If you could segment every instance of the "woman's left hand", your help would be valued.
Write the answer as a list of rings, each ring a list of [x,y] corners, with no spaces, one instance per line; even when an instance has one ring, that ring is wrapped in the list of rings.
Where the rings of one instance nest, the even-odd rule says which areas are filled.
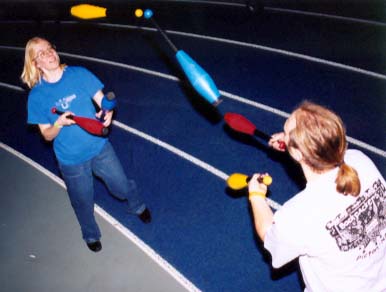
[[[113,111],[113,110],[109,111],[105,111],[105,113],[102,121],[101,121],[105,127],[111,126],[110,125],[112,121]],[[99,120],[103,113],[103,110],[100,110],[97,114],[96,112],[96,116]]]

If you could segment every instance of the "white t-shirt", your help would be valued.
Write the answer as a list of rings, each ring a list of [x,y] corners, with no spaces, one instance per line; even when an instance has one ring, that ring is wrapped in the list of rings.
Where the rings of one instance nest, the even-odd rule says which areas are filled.
[[[361,184],[361,194],[357,197],[337,193],[335,181],[338,167],[324,174],[315,181],[309,182],[304,190],[285,203],[274,215],[274,223],[267,231],[264,242],[264,247],[272,254],[272,266],[277,268],[298,257],[303,277],[306,287],[305,291],[379,292],[386,291],[386,185],[384,179],[371,160],[361,152],[357,150],[347,150],[345,158],[345,162],[357,170]]]

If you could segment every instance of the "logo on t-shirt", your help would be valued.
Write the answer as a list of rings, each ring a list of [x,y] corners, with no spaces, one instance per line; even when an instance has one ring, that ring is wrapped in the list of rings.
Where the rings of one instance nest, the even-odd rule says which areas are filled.
[[[375,252],[386,239],[386,190],[385,186],[379,178],[378,180],[357,199],[354,204],[350,205],[345,212],[341,213],[337,217],[326,224],[326,228],[330,234],[336,241],[338,248],[342,251],[348,251],[358,247],[361,252],[357,259],[364,258]]]
[[[72,95],[62,98],[58,101],[56,103],[56,107],[61,107],[62,110],[67,110],[70,106],[71,102],[77,97],[75,96],[77,95],[73,94]]]

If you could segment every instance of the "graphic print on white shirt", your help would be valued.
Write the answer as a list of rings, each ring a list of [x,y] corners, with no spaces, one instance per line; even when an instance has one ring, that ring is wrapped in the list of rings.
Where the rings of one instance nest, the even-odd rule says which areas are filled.
[[[366,258],[378,250],[381,245],[385,243],[386,239],[386,190],[385,186],[379,178],[355,202],[346,209],[346,211],[340,214],[334,219],[328,222],[325,227],[329,231],[331,236],[335,239],[337,245],[340,250],[345,252],[353,249],[358,248],[358,252],[357,261]]]

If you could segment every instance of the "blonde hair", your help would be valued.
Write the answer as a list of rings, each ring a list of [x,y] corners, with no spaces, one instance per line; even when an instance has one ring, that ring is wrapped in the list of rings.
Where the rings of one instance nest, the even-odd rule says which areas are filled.
[[[34,53],[34,49],[35,45],[42,41],[46,41],[46,42],[50,43],[49,41],[43,38],[39,37],[33,37],[27,42],[25,50],[25,54],[23,70],[21,76],[22,81],[30,88],[34,87],[35,85],[41,81],[42,76],[42,72],[36,65],[34,59],[36,57]],[[63,68],[67,65],[61,63],[60,67]]]
[[[302,153],[304,161],[309,167],[315,171],[320,173],[338,166],[339,170],[335,181],[337,191],[345,195],[350,194],[356,197],[360,192],[360,182],[356,170],[344,162],[344,156],[347,148],[346,133],[342,120],[335,113],[328,109],[319,105],[306,101],[299,106],[292,114],[296,121],[296,126],[289,134],[289,139],[288,148],[292,147],[296,148]]]

